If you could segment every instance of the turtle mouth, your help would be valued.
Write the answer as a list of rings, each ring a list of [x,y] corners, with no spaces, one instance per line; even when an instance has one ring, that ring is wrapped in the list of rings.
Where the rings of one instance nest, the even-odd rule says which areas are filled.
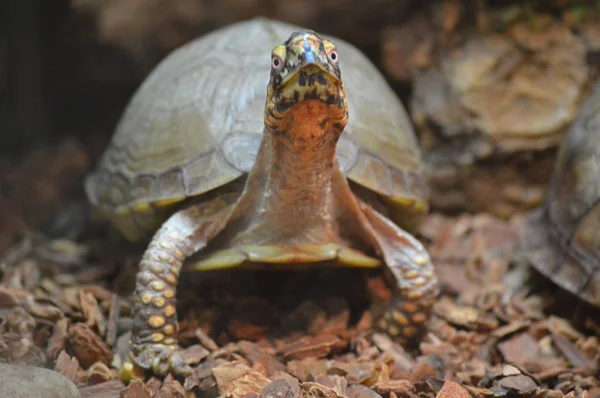
[[[283,112],[298,103],[307,100],[317,100],[333,106],[343,107],[343,86],[341,81],[336,77],[317,64],[308,64],[289,74],[273,92],[273,100],[276,112]]]

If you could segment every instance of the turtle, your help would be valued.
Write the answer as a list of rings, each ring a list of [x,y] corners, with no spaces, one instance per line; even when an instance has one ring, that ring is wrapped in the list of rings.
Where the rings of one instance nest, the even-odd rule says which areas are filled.
[[[503,219],[510,219],[513,215],[530,211],[543,203],[557,150],[566,131],[575,118],[595,74],[589,63],[589,50],[585,39],[563,21],[547,15],[535,15],[532,20],[535,24],[520,20],[513,23],[504,31],[493,29],[473,33],[470,26],[458,29],[447,45],[433,56],[433,60],[413,74],[413,92],[410,102],[411,115],[420,140],[431,188],[430,205],[434,210],[447,213],[465,211],[476,213],[484,212]],[[401,46],[401,36],[396,46]]]
[[[420,148],[402,104],[376,67],[356,47],[335,37],[324,37],[309,29],[266,18],[256,18],[219,28],[170,53],[146,78],[128,104],[107,149],[84,183],[89,200],[131,240],[142,239],[146,230],[154,233],[141,259],[133,296],[131,350],[120,372],[124,381],[148,372],[158,376],[189,374],[191,368],[182,361],[177,340],[176,287],[181,271],[200,271],[239,267],[247,269],[299,269],[303,267],[335,267],[382,268],[392,289],[391,300],[382,304],[375,326],[402,343],[416,342],[424,333],[433,305],[440,292],[436,272],[425,246],[393,218],[407,219],[427,211],[427,185],[423,177]]]
[[[529,264],[560,287],[574,294],[589,304],[600,308],[600,80],[598,80],[581,108],[577,118],[570,127],[559,149],[550,181],[547,196],[543,205],[529,213],[521,229],[521,253]]]

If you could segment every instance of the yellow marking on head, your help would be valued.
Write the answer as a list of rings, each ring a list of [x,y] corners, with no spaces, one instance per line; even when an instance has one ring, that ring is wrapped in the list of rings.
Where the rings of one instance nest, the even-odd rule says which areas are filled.
[[[171,284],[175,284],[177,281],[177,280],[176,276],[172,274],[168,274],[165,278],[166,281]]]
[[[413,303],[408,303],[408,302],[403,304],[403,308],[406,312],[413,313],[417,311],[418,307]]]
[[[158,281],[156,280],[150,283],[150,287],[154,290],[158,292],[162,291],[165,289],[165,285],[162,281]]]
[[[329,40],[325,39],[322,40],[325,49],[328,53],[332,50],[335,50],[336,48],[335,44]]]
[[[164,313],[164,315],[168,317],[169,317],[173,316],[176,312],[176,310],[175,306],[171,305],[169,305],[165,308]]]
[[[162,297],[155,297],[153,303],[156,308],[161,308],[165,306],[166,302]]]
[[[169,289],[163,293],[163,296],[168,299],[174,297],[175,293],[173,290]]]
[[[154,343],[158,343],[162,341],[164,339],[164,335],[162,333],[156,332],[151,335],[151,339]]]
[[[146,293],[147,294],[143,294],[141,298],[142,303],[147,304],[148,304],[152,301],[152,297],[151,295]]]
[[[423,323],[427,320],[427,316],[425,314],[421,313],[415,313],[411,318],[412,322],[418,324]]]
[[[404,328],[403,331],[404,336],[408,337],[412,337],[416,336],[418,332],[416,328],[409,326],[408,326]]]
[[[176,343],[175,339],[174,339],[170,337],[164,340],[164,344],[168,345],[172,345],[176,344]]]
[[[155,315],[154,315],[149,318],[148,323],[151,327],[155,328],[159,328],[163,326],[166,322],[165,318],[161,317],[163,316]]]
[[[410,323],[409,321],[404,314],[403,314],[399,312],[395,311],[392,313],[392,317],[395,322],[403,326],[405,326],[409,324]]]
[[[163,332],[167,335],[169,335],[173,334],[175,330],[173,325],[169,325],[171,324],[167,325],[163,328]]]
[[[282,62],[285,63],[286,51],[286,49],[284,45],[282,44],[274,48],[272,52],[272,55],[279,57]]]

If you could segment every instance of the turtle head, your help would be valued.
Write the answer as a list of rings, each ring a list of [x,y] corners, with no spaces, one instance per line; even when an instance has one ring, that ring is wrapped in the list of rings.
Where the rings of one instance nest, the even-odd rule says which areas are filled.
[[[266,102],[265,119],[267,128],[274,131],[281,131],[286,130],[286,124],[295,118],[290,116],[306,110],[308,106],[312,109],[311,113],[321,117],[322,121],[327,120],[336,126],[340,134],[347,122],[348,113],[345,90],[341,78],[338,53],[334,43],[321,37],[313,31],[304,30],[292,33],[290,37],[282,44],[274,48],[271,55],[271,74]]]

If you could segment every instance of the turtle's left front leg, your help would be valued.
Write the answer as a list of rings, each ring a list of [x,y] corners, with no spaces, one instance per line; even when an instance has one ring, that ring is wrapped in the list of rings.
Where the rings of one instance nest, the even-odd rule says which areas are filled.
[[[224,195],[216,199],[198,204],[192,204],[172,215],[155,234],[141,260],[134,293],[132,310],[133,324],[131,341],[132,345],[131,350],[120,371],[120,377],[124,381],[142,377],[143,370],[151,370],[155,375],[164,376],[170,372],[180,376],[188,375],[192,371],[178,352],[179,348],[175,336],[178,330],[176,307],[176,289],[184,259],[203,248],[226,224],[233,209],[234,195]]]
[[[396,340],[402,343],[411,343],[422,337],[426,330],[426,322],[430,317],[433,305],[439,293],[439,282],[428,252],[418,240],[366,204],[360,203],[361,210],[368,220],[390,275],[394,281],[393,294],[387,309],[376,323],[377,328],[386,332]]]

